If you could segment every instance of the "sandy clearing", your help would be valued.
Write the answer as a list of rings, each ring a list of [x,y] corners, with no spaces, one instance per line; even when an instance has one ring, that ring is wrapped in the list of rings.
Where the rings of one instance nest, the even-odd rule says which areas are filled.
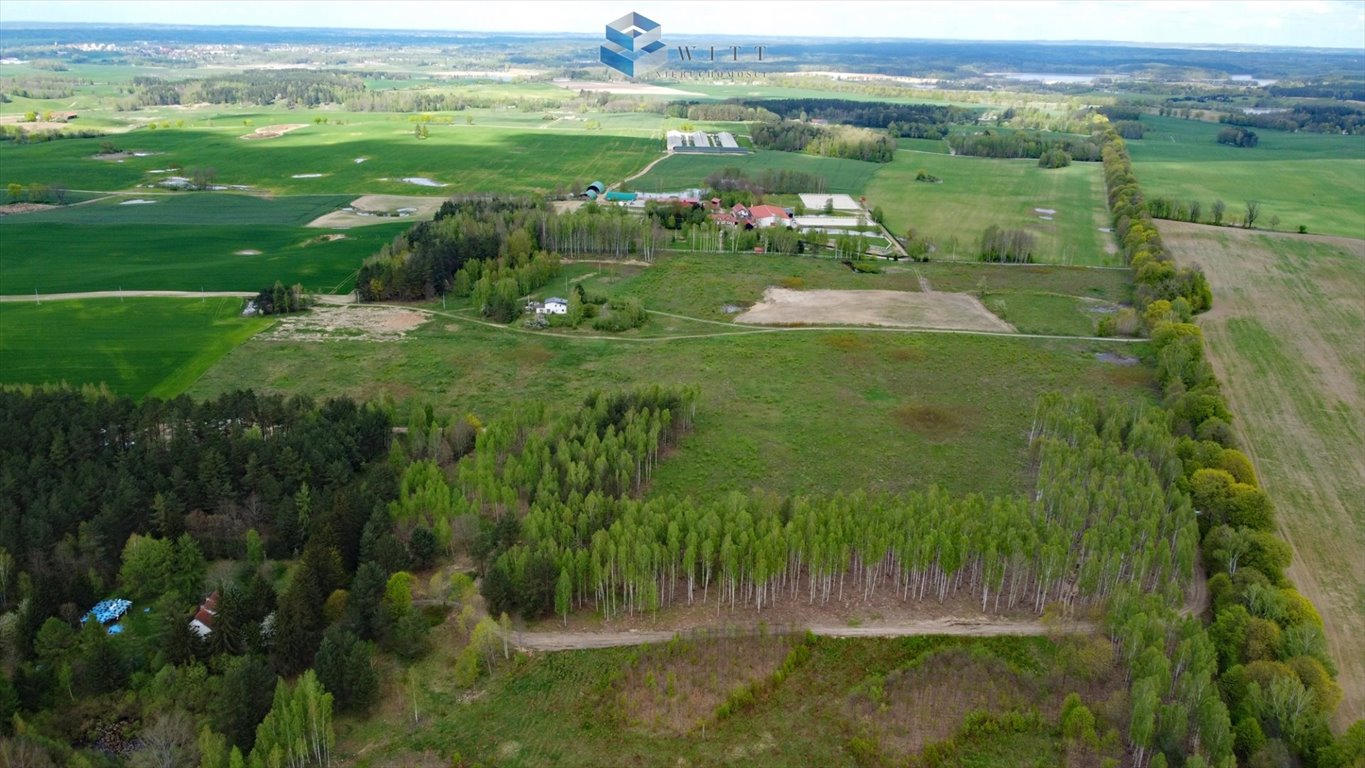
[[[1200,318],[1214,366],[1237,420],[1233,422],[1243,449],[1252,459],[1265,489],[1276,505],[1280,532],[1296,551],[1286,575],[1320,611],[1345,695],[1334,720],[1339,729],[1365,715],[1365,654],[1360,653],[1360,638],[1365,636],[1365,518],[1359,501],[1365,494],[1365,348],[1355,334],[1365,323],[1365,240],[1326,236],[1306,236],[1161,222],[1162,236],[1180,264],[1199,264],[1208,275],[1214,292],[1214,309]],[[1309,240],[1334,250],[1316,251],[1311,258],[1277,253],[1271,247],[1275,239]]]
[[[363,309],[346,306],[319,306],[306,313],[282,317],[276,325],[255,338],[266,341],[315,342],[350,341],[394,341],[402,338],[410,331],[428,321],[429,316],[421,312],[398,308]]]
[[[33,213],[51,209],[58,206],[34,203],[10,203],[5,205],[0,205],[0,216]]]
[[[770,287],[764,293],[763,300],[735,319],[736,323],[756,325],[800,325],[835,324],[970,330],[1010,333],[1016,330],[984,307],[979,300],[967,294],[939,292],[928,293],[876,290],[825,290],[799,291]]]
[[[423,221],[432,219],[447,197],[389,195],[365,195],[352,201],[347,208],[325,214],[308,223],[306,227],[345,229],[361,226],[388,223],[401,220]]]
[[[264,126],[256,129],[251,133],[240,136],[239,138],[252,140],[271,139],[281,136],[289,132],[303,128],[308,127],[308,124],[279,124],[277,125]]]

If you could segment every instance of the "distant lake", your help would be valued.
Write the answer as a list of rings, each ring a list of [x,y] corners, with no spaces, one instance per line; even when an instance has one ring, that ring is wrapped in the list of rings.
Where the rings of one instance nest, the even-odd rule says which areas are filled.
[[[1106,74],[1072,74],[1023,72],[1025,73],[987,73],[988,76],[1003,77],[1018,81],[1039,81],[1050,84],[1055,83],[1088,83],[1100,78],[1111,78],[1117,76]]]

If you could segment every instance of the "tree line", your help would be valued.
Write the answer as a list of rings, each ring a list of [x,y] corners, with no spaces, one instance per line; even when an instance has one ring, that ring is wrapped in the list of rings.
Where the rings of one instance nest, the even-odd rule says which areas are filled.
[[[1133,269],[1136,284],[1135,301],[1140,316],[1153,301],[1166,300],[1186,317],[1206,311],[1212,305],[1212,294],[1205,276],[1197,267],[1178,268],[1165,248],[1134,174],[1124,140],[1109,124],[1101,133],[1103,144],[1103,163],[1107,195],[1115,237],[1129,266]]]
[[[1223,113],[1219,117],[1219,122],[1231,125],[1290,131],[1307,131],[1319,133],[1337,133],[1358,134],[1365,133],[1365,110],[1358,106],[1295,104],[1291,107],[1281,110],[1253,113],[1243,111]]]
[[[1101,160],[1100,143],[1094,139],[1068,136],[1050,137],[1024,131],[1012,132],[994,132],[987,129],[978,133],[955,133],[948,136],[949,145],[958,154],[964,155],[997,158],[1041,158],[1047,153],[1057,150],[1064,152],[1071,159],[1090,162]]]
[[[1109,605],[1106,622],[1128,659],[1148,661],[1141,670],[1134,666],[1130,737],[1140,765],[1158,751],[1189,730],[1192,716],[1209,725],[1197,744],[1213,740],[1232,749],[1199,756],[1209,765],[1294,763],[1331,768],[1356,764],[1365,757],[1365,722],[1358,722],[1336,740],[1327,724],[1341,696],[1318,614],[1283,575],[1292,551],[1276,536],[1272,503],[1259,486],[1250,460],[1236,448],[1231,414],[1209,361],[1199,326],[1189,323],[1191,315],[1210,304],[1212,296],[1202,274],[1181,280],[1149,219],[1121,138],[1111,131],[1106,134],[1105,174],[1117,234],[1137,274],[1144,324],[1151,336],[1177,461],[1162,460],[1164,479],[1199,509],[1200,544],[1213,604],[1212,625],[1198,628],[1178,618],[1175,599],[1133,595]],[[1194,661],[1211,670],[1183,707],[1171,709],[1161,699],[1174,663]],[[1171,290],[1182,283],[1195,291]],[[1158,268],[1163,282],[1152,280]],[[1186,637],[1176,645],[1172,634]]]

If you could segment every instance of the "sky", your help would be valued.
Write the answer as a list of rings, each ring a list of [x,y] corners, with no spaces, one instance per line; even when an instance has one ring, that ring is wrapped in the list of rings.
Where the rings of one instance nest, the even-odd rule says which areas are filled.
[[[656,0],[549,2],[542,0],[386,0],[2,0],[0,22],[23,21],[239,25],[601,34],[605,23],[633,10],[662,24],[665,34],[858,37],[988,40],[1094,40],[1151,43],[1326,47],[1365,50],[1365,0],[844,0],[751,0],[663,2]]]

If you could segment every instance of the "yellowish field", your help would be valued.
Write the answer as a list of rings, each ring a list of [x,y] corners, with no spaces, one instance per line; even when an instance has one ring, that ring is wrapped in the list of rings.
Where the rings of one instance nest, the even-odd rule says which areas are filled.
[[[1282,535],[1293,545],[1296,557],[1288,575],[1321,612],[1345,696],[1336,716],[1339,727],[1365,716],[1365,514],[1365,308],[1365,241],[1342,238],[1271,235],[1233,229],[1161,222],[1161,231],[1180,264],[1200,264],[1210,277],[1216,307],[1201,320],[1215,366],[1235,415],[1238,433],[1276,507]]]

